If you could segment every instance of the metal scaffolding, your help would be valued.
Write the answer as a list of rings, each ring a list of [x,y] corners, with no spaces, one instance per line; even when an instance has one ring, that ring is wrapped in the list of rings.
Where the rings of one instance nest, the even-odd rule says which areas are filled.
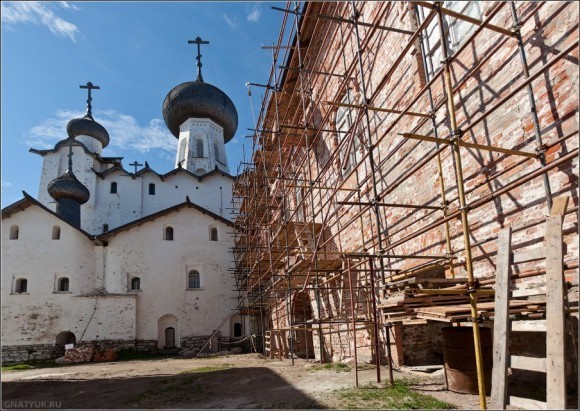
[[[550,211],[555,194],[550,187],[550,174],[569,166],[578,155],[577,144],[563,144],[578,136],[577,129],[556,138],[541,128],[532,82],[573,54],[577,59],[578,31],[531,72],[520,29],[545,6],[542,2],[518,8],[514,3],[492,3],[483,20],[446,8],[442,2],[386,3],[367,12],[367,2],[288,2],[285,8],[275,8],[283,15],[279,37],[271,47],[272,64],[267,84],[247,83],[263,91],[259,113],[252,134],[252,157],[242,165],[234,190],[236,283],[239,290],[241,313],[258,318],[256,334],[262,335],[263,347],[274,356],[295,358],[296,353],[325,362],[331,360],[324,349],[337,329],[348,334],[357,371],[357,352],[364,348],[371,351],[379,383],[381,358],[386,358],[392,380],[390,344],[386,344],[391,320],[381,311],[387,285],[442,266],[446,273],[445,287],[423,291],[423,295],[447,296],[449,305],[460,300],[469,304],[474,339],[480,406],[486,408],[484,376],[480,343],[478,301],[488,301],[493,294],[493,273],[475,276],[473,251],[497,240],[495,234],[474,242],[472,213],[540,176],[546,193],[540,200]],[[460,113],[461,92],[502,47],[518,53],[522,76],[509,84],[509,90],[490,99],[473,118]],[[411,58],[419,66],[429,67],[426,28],[437,27],[439,40],[447,38],[449,29],[445,16],[474,26],[453,52],[440,40],[441,65],[401,99],[390,98],[401,64]],[[501,147],[475,135],[478,127],[525,90],[530,110],[519,117],[531,116],[534,136],[513,147]],[[389,67],[381,68],[380,81],[373,80],[368,57],[387,41],[398,43],[400,51]],[[416,201],[414,196],[400,195],[423,169],[433,164],[437,173],[425,179],[437,188],[433,197]],[[472,171],[465,175],[466,154],[489,155],[486,165],[514,158],[496,171],[490,166],[484,180],[476,183]],[[467,69],[458,59],[464,50],[477,47],[480,37],[491,32],[497,37]],[[324,300],[336,294],[340,315],[329,313]],[[398,10],[407,24],[393,26],[390,16]],[[515,278],[543,275],[544,271],[536,269],[517,273]],[[337,111],[347,112],[346,127],[337,127]],[[513,232],[526,230],[542,220],[513,226]],[[433,245],[417,246],[418,239],[427,234]],[[331,149],[321,150],[321,138],[331,142]],[[302,301],[305,295],[314,309],[310,314]],[[356,336],[368,335],[371,343],[363,344]],[[567,216],[577,216],[576,206],[567,211]],[[556,151],[560,156],[548,158],[545,153]],[[517,175],[501,186],[498,180]],[[566,269],[575,270],[578,264],[567,264]],[[509,14],[511,22],[496,16]],[[326,99],[329,89],[335,97]],[[419,149],[422,155],[412,158]]]

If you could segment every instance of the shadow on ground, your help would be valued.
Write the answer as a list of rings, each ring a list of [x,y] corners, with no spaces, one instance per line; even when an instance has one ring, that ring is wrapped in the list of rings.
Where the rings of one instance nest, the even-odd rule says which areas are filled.
[[[60,408],[76,409],[81,408],[177,408],[193,409],[214,408],[325,408],[322,404],[298,390],[270,369],[262,367],[232,369],[201,372],[194,370],[176,375],[129,378],[118,378],[86,380],[63,379],[2,382],[2,402],[3,408],[25,407],[25,401],[60,402]]]

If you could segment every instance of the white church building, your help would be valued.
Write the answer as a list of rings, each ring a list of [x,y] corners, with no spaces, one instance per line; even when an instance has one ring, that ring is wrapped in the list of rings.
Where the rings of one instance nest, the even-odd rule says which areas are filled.
[[[87,114],[67,123],[67,137],[48,150],[29,150],[43,158],[38,198],[23,192],[24,198],[2,209],[2,357],[4,362],[60,357],[65,343],[94,342],[102,347],[133,348],[140,350],[190,348],[201,348],[218,328],[222,339],[242,338],[247,326],[235,309],[237,304],[233,268],[232,178],[228,166],[225,145],[234,135],[239,120],[232,100],[218,88],[203,81],[199,56],[197,80],[180,84],[170,91],[163,104],[163,117],[170,132],[177,138],[175,168],[164,174],[156,173],[146,162],[142,169],[125,170],[120,157],[107,157],[104,152],[110,138],[107,130],[92,117],[91,90],[99,88],[89,83],[81,88],[88,89]]]

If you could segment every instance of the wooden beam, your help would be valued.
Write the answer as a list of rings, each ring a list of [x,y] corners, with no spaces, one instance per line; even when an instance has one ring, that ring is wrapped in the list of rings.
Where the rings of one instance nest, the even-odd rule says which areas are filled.
[[[516,332],[546,332],[546,320],[520,320],[518,321],[511,321],[511,331]]]
[[[567,208],[569,199],[569,197],[560,197],[553,199],[553,203],[552,208],[550,211],[550,216],[560,215],[564,216],[566,213]]]
[[[556,215],[546,218],[546,289],[547,293],[546,310],[547,335],[546,344],[547,368],[547,406],[551,409],[566,409],[566,383],[565,360],[565,343],[566,339],[565,326],[564,301],[563,251],[562,240],[562,215]]]
[[[546,372],[547,367],[546,362],[546,358],[538,358],[532,357],[511,355],[510,360],[510,364],[511,368],[539,372]]]
[[[422,113],[408,111],[402,112],[404,111],[371,106],[366,106],[367,109],[373,111],[383,112],[395,114],[403,114],[403,113],[407,115],[420,117],[427,118],[431,118],[431,115]],[[352,108],[361,109],[365,108],[365,106],[354,104],[341,103],[337,102],[325,101],[326,104],[334,106]]]
[[[511,396],[509,397],[510,405],[523,409],[530,410],[547,410],[548,408],[547,403],[540,401],[519,397]]]
[[[494,319],[493,359],[492,382],[493,380],[491,397],[492,403],[492,409],[505,409],[507,398],[507,360],[509,353],[508,347],[509,331],[509,310],[510,288],[511,266],[510,262],[511,248],[511,225],[506,228],[501,230],[498,235],[498,249],[496,265],[496,284]]]

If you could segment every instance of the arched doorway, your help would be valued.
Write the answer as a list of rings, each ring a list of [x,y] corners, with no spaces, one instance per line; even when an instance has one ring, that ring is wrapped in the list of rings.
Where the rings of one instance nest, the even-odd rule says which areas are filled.
[[[174,348],[175,346],[175,329],[172,327],[167,327],[165,330],[165,347],[163,348]]]
[[[54,356],[57,358],[63,356],[65,352],[65,345],[70,344],[76,344],[76,337],[72,332],[68,331],[63,331],[56,335],[55,342]]]
[[[295,328],[298,328],[294,335],[294,354],[301,358],[314,358],[314,351],[312,329],[312,324],[307,322],[313,319],[311,303],[308,294],[304,292],[299,292],[294,299],[292,310],[293,323]]]
[[[158,348],[162,349],[167,348],[173,348],[180,347],[180,343],[178,321],[174,315],[170,314],[166,314],[159,318],[158,323]]]

